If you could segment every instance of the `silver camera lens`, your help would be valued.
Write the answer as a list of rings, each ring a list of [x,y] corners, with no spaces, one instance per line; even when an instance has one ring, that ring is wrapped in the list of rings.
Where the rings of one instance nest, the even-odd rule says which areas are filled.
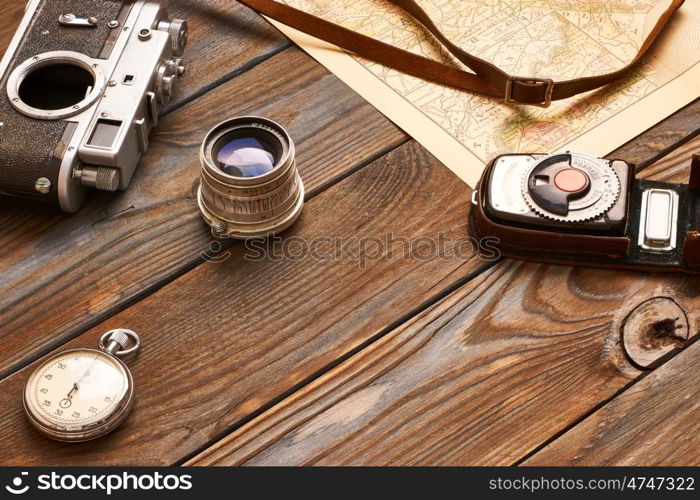
[[[218,236],[244,239],[265,236],[281,232],[295,222],[303,208],[304,188],[296,167],[294,144],[286,130],[274,121],[256,117],[240,117],[223,122],[210,131],[203,143],[200,156],[202,170],[198,201],[204,219]]]

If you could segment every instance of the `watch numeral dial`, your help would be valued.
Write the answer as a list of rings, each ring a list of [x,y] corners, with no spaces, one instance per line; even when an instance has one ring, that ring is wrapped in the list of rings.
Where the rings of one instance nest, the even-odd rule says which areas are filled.
[[[53,358],[37,370],[30,380],[31,392],[34,396],[30,404],[42,418],[58,425],[86,424],[110,417],[116,410],[118,402],[122,400],[128,388],[128,379],[118,361],[104,352],[87,350]]]
[[[99,349],[81,348],[64,351],[47,358],[30,375],[24,389],[24,407],[30,423],[45,436],[64,442],[81,442],[98,438],[114,430],[127,416],[133,403],[134,391],[131,373],[125,364],[119,358],[137,351],[141,343],[140,336],[131,330],[120,328],[106,332],[99,338],[98,345]]]

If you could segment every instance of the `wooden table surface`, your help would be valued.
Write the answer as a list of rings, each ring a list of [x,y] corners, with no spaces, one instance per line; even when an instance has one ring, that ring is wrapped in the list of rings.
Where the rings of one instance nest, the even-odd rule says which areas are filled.
[[[189,20],[192,39],[185,58],[189,71],[163,117],[128,192],[91,194],[82,212],[70,216],[38,206],[0,200],[0,465],[344,464],[700,464],[699,383],[700,278],[449,257],[425,259],[392,246],[361,263],[358,238],[405,238],[413,242],[443,236],[453,243],[466,236],[471,190],[419,145],[254,13],[230,0],[191,1],[166,1],[171,15]],[[245,245],[235,242],[216,263],[202,259],[213,240],[198,212],[194,194],[199,180],[198,147],[207,130],[223,119],[244,114],[267,116],[287,126],[298,147],[298,164],[308,192],[303,216],[284,238],[342,238],[349,246],[334,259],[245,259]],[[143,350],[128,362],[137,383],[137,402],[126,424],[107,437],[85,444],[61,444],[38,435],[28,424],[21,405],[22,389],[31,371],[51,352],[77,346],[93,347],[100,334],[115,327],[131,328],[142,335]],[[700,149],[700,100],[613,153],[638,165],[644,178],[686,181],[691,153]],[[0,44],[4,51],[22,15],[24,2],[8,2],[0,12]],[[624,330],[629,313],[641,307],[650,320],[636,331]],[[673,318],[671,300],[686,313]]]

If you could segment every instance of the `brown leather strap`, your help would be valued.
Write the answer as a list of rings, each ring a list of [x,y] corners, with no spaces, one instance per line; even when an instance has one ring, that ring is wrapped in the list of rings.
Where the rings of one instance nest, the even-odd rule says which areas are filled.
[[[691,165],[691,169],[689,183],[689,189],[693,191],[700,190],[700,154],[694,154],[692,158]]]
[[[243,4],[279,22],[352,52],[362,57],[413,76],[481,94],[504,98],[507,103],[512,103],[548,106],[553,101],[567,98],[602,87],[618,80],[631,70],[649,49],[676,10],[683,4],[684,0],[672,0],[669,7],[660,18],[631,63],[619,70],[606,74],[557,82],[550,79],[511,76],[494,65],[463,50],[444,35],[421,7],[413,0],[388,0],[409,14],[442,43],[453,56],[475,73],[471,73],[426,57],[415,54],[353,31],[274,0],[238,0]]]
[[[689,231],[686,236],[686,240],[684,246],[684,262],[690,269],[700,270],[700,232],[696,231]]]

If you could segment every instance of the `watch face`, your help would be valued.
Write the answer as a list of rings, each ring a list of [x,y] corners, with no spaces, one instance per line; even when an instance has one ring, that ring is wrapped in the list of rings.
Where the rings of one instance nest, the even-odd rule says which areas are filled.
[[[58,354],[41,365],[32,375],[27,384],[25,395],[27,410],[35,420],[46,426],[64,430],[80,430],[87,426],[108,420],[117,413],[130,388],[130,377],[126,369],[118,360],[103,352],[90,349],[77,349]]]

